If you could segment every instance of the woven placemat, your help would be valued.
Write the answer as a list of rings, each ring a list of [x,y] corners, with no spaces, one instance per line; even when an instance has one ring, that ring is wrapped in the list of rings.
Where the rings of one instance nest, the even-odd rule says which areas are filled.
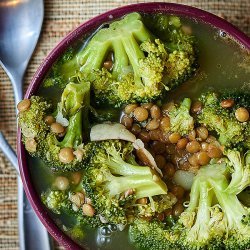
[[[105,11],[124,5],[138,2],[140,1],[114,0],[116,1],[103,0],[96,1],[88,0],[45,0],[45,17],[41,36],[38,45],[30,62],[24,81],[26,88],[38,66],[55,45],[69,32],[83,22]],[[18,232],[17,205],[17,194],[16,175],[11,165],[0,151],[0,249],[19,249]],[[250,36],[250,0],[205,0],[183,0],[181,1],[170,1],[173,2],[185,4],[204,9],[217,15],[221,16],[235,25]],[[16,127],[14,103],[12,88],[9,80],[3,70],[0,67],[0,129],[4,134],[12,146],[16,149]],[[62,247],[56,246],[57,249],[63,249]]]

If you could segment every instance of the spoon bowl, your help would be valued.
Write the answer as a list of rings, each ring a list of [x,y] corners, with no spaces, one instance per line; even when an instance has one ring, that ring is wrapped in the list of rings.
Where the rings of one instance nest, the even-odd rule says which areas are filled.
[[[22,80],[29,61],[37,43],[42,25],[44,12],[43,9],[43,0],[2,0],[0,4],[0,63],[8,75],[13,85],[16,103],[22,99]]]

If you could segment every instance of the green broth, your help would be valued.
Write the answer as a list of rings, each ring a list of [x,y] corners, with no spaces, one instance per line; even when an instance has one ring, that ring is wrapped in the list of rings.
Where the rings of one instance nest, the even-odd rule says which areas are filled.
[[[186,19],[182,19],[182,24],[190,25],[197,40],[199,52],[199,62],[200,68],[194,77],[173,91],[169,92],[164,102],[171,100],[179,100],[185,97],[197,98],[201,92],[211,89],[215,89],[244,88],[248,91],[250,87],[250,56],[248,52],[226,34],[206,24],[200,23],[194,20]],[[87,247],[87,249],[125,249],[129,250],[136,249],[129,243],[127,230],[113,233],[111,238],[107,239],[99,239],[99,242],[111,240],[108,244],[98,244],[97,239],[98,229],[82,229],[86,232],[83,240],[74,239],[81,245]],[[52,173],[39,159],[29,158],[29,166],[36,190],[39,195],[51,186],[56,176],[60,175],[60,173]],[[63,229],[71,227],[74,222],[71,218],[64,215],[56,216],[51,213],[51,217],[55,220],[56,224]],[[48,97],[52,97],[57,101],[54,95],[58,94],[58,89],[45,89],[41,88],[38,94]],[[119,112],[114,116],[114,120],[119,121]],[[79,41],[81,47],[84,41]],[[67,174],[62,174],[66,176]]]

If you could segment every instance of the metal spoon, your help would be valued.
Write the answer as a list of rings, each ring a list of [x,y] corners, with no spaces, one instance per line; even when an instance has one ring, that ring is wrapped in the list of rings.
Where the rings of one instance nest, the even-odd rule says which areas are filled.
[[[13,86],[15,101],[16,105],[22,98],[23,94],[22,88],[23,77],[30,59],[38,40],[40,34],[44,13],[43,0],[0,0],[0,64],[3,68],[9,77]],[[20,249],[23,250],[29,250],[33,249],[40,250],[46,250],[51,249],[51,242],[49,238],[48,233],[34,212],[29,203],[22,187],[22,183],[20,177],[18,179],[18,205],[19,227]],[[0,148],[10,160],[18,172],[18,167],[15,154],[1,133],[0,136]]]

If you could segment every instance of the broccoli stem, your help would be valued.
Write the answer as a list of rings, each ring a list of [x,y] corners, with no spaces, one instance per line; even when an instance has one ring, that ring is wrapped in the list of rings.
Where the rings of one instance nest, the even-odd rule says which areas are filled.
[[[93,44],[92,43],[91,49],[87,49],[87,51],[84,50],[82,55],[80,54],[79,53],[79,58],[82,56],[83,58],[84,59],[80,59],[81,63],[82,67],[81,65],[80,71],[84,74],[84,77],[88,76],[91,72],[91,71],[96,70],[102,68],[103,63],[109,51],[110,46],[110,42],[106,42],[102,43],[96,43],[93,47]]]
[[[107,163],[108,166],[111,172],[111,173],[119,175],[126,175],[124,176],[131,175],[152,175],[153,173],[152,169],[149,167],[142,166],[138,166],[132,165],[123,161],[123,159],[119,156],[117,157],[112,157]]]
[[[112,74],[116,79],[123,71],[124,67],[128,66],[129,64],[129,60],[124,47],[121,40],[114,40],[113,43],[114,59],[115,57],[114,64],[112,72]]]
[[[74,115],[70,118],[69,122],[69,126],[67,127],[67,131],[65,136],[63,140],[59,144],[60,147],[67,147],[74,148],[81,144],[82,140],[82,111],[80,110]]]
[[[129,189],[135,189],[135,195],[137,199],[140,198],[149,196],[146,193],[144,197],[140,195],[144,195],[144,192],[140,192],[144,190],[144,187],[152,189],[152,193],[154,193],[154,195],[165,194],[167,193],[167,189],[163,182],[158,182],[154,181],[151,175],[150,176],[140,175],[136,175],[134,176],[130,176],[120,177],[110,176],[109,181],[106,185],[106,189],[110,191],[110,196],[114,196],[118,194],[120,194],[128,190]],[[136,195],[138,191],[139,195]]]
[[[227,186],[228,186],[228,182],[226,178],[221,178],[219,181],[213,182],[213,186],[216,197],[223,211],[227,218],[228,224],[228,228],[231,229],[240,229],[241,232],[244,225],[242,222],[243,217],[248,214],[248,212],[240,202],[235,194],[228,194],[230,193],[224,191]]]
[[[156,185],[152,186],[151,184],[149,185],[143,186],[139,189],[136,190],[136,197],[137,199],[145,197],[152,197],[156,195],[165,194],[166,194],[167,190],[167,187],[160,182]]]
[[[190,198],[189,205],[187,209],[187,211],[191,212],[195,211],[198,205],[200,189],[199,180],[197,179],[193,182],[190,194]]]
[[[67,128],[66,134],[63,140],[59,144],[60,147],[66,147],[75,148],[82,143],[83,135],[83,129],[82,122],[84,119],[84,136],[86,136],[87,129],[86,126],[88,126],[88,111],[90,103],[90,84],[83,82],[84,83],[77,84],[73,83],[69,83],[64,90],[61,99],[61,108],[66,115],[69,116],[69,125]]]
[[[128,57],[131,64],[134,72],[134,76],[135,84],[141,85],[142,84],[141,75],[139,71],[139,60],[145,58],[145,56],[144,54],[133,35],[132,34],[122,38],[122,42]]]
[[[200,241],[208,239],[209,235],[209,226],[208,224],[210,220],[210,210],[212,203],[212,197],[213,199],[212,191],[206,179],[203,180],[199,180],[199,201],[198,210],[195,223],[193,227],[191,229],[188,234],[192,242],[196,236]]]

